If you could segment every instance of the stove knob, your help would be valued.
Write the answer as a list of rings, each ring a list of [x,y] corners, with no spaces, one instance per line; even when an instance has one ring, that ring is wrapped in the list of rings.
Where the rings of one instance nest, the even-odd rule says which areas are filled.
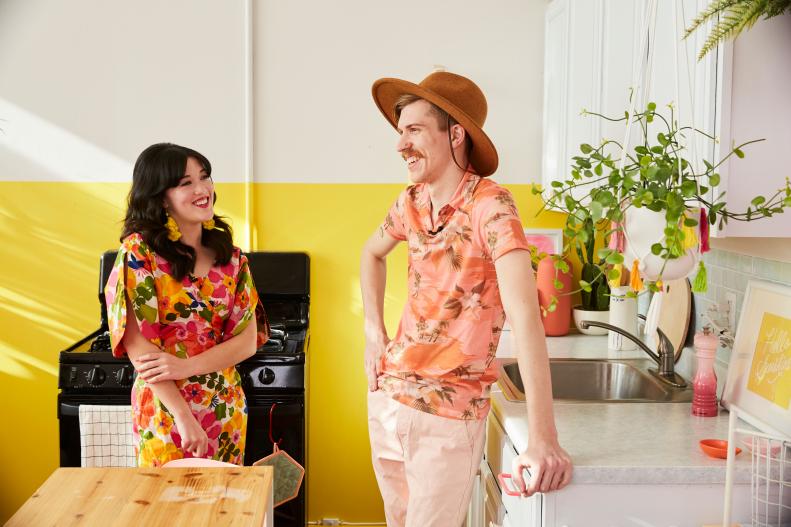
[[[262,384],[268,385],[275,381],[275,375],[274,371],[269,368],[265,368],[259,372],[259,379]]]
[[[119,385],[125,387],[131,385],[133,380],[133,375],[132,368],[128,366],[123,366],[116,374],[116,380]]]
[[[106,373],[101,367],[97,365],[92,368],[89,372],[87,378],[89,384],[93,386],[98,386],[104,383],[106,379]]]

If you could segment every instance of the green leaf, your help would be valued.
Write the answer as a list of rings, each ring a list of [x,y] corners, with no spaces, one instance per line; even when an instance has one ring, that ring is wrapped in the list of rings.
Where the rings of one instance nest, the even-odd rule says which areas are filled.
[[[653,102],[649,102],[647,106],[648,111],[653,112],[656,110],[656,104]]]
[[[738,148],[737,148],[732,152],[734,152],[736,156],[740,158],[744,158],[744,154],[742,150]]]
[[[607,273],[607,277],[608,281],[612,281],[617,280],[620,278],[621,274],[619,270],[612,268],[614,269],[610,269]]]
[[[552,180],[551,185],[553,188],[560,188],[564,186],[564,183],[560,181],[553,181]]]
[[[720,175],[716,173],[715,173],[709,176],[709,185],[713,187],[716,187],[720,182]]]
[[[580,145],[580,149],[582,153],[587,155],[588,154],[594,150],[592,146],[586,143],[584,143]]]
[[[602,217],[602,213],[603,209],[602,204],[597,201],[592,201],[589,205],[590,214],[594,222],[599,221]]]
[[[613,265],[622,264],[624,260],[623,255],[617,252],[613,251],[606,258],[606,262]]]
[[[697,190],[697,186],[695,182],[691,180],[685,180],[681,186],[681,191],[683,196],[687,198],[693,196]]]
[[[589,282],[583,280],[579,280],[579,285],[582,290],[587,292],[591,292],[591,286]]]
[[[756,207],[760,205],[766,201],[765,197],[763,196],[758,196],[751,200],[751,204]]]
[[[688,227],[694,227],[698,225],[698,220],[694,218],[689,217],[685,217],[684,221],[684,225]]]
[[[646,167],[650,165],[652,159],[651,157],[646,155],[647,156],[642,156],[640,159],[640,164],[642,167]]]
[[[558,279],[554,279],[553,282],[554,288],[557,290],[561,290],[564,288],[564,284],[559,280]]]
[[[601,176],[603,172],[601,164],[597,164],[594,169],[594,171],[597,176]]]
[[[658,243],[654,243],[651,247],[651,253],[655,255],[659,255],[662,251],[663,247],[662,244]]]

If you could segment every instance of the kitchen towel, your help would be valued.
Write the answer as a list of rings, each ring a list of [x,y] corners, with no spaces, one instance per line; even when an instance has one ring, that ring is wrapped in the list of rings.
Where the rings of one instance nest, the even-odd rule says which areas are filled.
[[[81,467],[136,467],[132,430],[131,413],[131,405],[89,405],[81,404],[79,408]]]

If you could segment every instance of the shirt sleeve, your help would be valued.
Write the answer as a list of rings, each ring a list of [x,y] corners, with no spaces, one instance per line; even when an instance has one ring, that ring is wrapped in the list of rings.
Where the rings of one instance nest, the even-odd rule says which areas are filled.
[[[494,261],[503,255],[515,249],[521,249],[530,250],[519,215],[511,193],[507,189],[497,186],[491,189],[487,189],[481,196],[476,197],[476,215],[479,221],[479,227],[477,231],[483,251]]]
[[[105,295],[112,352],[115,357],[123,357],[126,353],[122,341],[129,318],[137,323],[140,332],[145,338],[157,346],[161,347],[160,329],[157,293],[152,268],[152,253],[139,235],[133,235],[125,239],[119,251],[113,268],[104,291]],[[133,308],[132,316],[128,316],[126,298],[128,297]]]
[[[236,278],[236,286],[234,297],[229,316],[224,323],[223,336],[224,341],[241,333],[247,326],[254,319],[257,327],[256,347],[260,347],[268,340],[270,333],[270,327],[267,317],[256,290],[249,267],[248,260],[244,254],[239,255],[239,268]]]
[[[402,192],[393,204],[384,220],[380,226],[380,232],[383,237],[385,232],[395,239],[401,241],[406,241],[406,231],[404,217],[404,208],[406,192]]]

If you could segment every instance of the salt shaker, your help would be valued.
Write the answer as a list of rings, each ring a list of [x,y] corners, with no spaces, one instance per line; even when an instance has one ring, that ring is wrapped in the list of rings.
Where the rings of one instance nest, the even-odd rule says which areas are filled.
[[[697,361],[697,367],[693,382],[693,399],[691,409],[692,415],[707,417],[718,415],[717,396],[717,379],[714,371],[713,364],[719,340],[711,331],[709,327],[705,326],[702,332],[695,333],[694,344]]]

